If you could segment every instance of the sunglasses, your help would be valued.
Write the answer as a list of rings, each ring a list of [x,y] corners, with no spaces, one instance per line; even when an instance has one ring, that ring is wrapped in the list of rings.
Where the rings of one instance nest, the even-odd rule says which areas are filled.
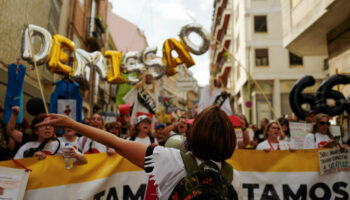
[[[329,126],[330,124],[330,122],[324,122],[322,121],[318,123],[321,125],[325,125]]]

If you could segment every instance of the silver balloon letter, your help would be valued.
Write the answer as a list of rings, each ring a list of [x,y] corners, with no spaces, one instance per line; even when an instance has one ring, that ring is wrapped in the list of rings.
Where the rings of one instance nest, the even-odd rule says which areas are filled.
[[[157,48],[157,47],[150,48],[148,47],[144,50],[142,58],[144,64],[146,65],[147,69],[151,70],[152,75],[156,81],[161,78],[162,78],[165,73],[165,65],[162,60],[162,58],[156,56]]]
[[[22,58],[26,60],[30,63],[33,63],[32,56],[32,54],[29,41],[30,42],[31,42],[29,38],[28,31],[30,30],[31,37],[33,40],[33,37],[38,36],[40,37],[41,41],[40,51],[36,54],[35,53],[34,58],[37,64],[40,65],[45,63],[48,56],[51,50],[52,44],[52,37],[50,33],[45,29],[41,27],[35,25],[29,24],[28,26],[23,33],[22,38]]]
[[[75,59],[74,68],[72,73],[71,76],[76,77],[80,77],[85,78],[85,68],[87,64],[91,67],[95,67],[95,68],[98,72],[100,75],[101,80],[105,80],[107,76],[107,64],[106,60],[102,54],[101,52],[97,51],[90,53],[85,51],[81,49],[77,49],[75,52]]]
[[[139,82],[140,82],[140,78],[143,73],[144,72],[146,71],[145,66],[141,63],[140,62],[140,53],[135,51],[131,51],[133,52],[127,52],[125,55],[124,59],[124,63],[123,68],[127,71],[128,75],[128,84],[135,84]],[[136,77],[132,74],[130,74],[135,72],[137,75],[137,77]]]
[[[208,34],[200,24],[193,23],[195,24],[189,24],[183,27],[180,32],[180,37],[184,43],[190,50],[193,54],[198,55],[200,55],[206,52],[209,48],[210,41],[209,40]],[[189,35],[193,32],[194,32],[198,34],[202,40],[202,44],[199,46],[190,41]]]

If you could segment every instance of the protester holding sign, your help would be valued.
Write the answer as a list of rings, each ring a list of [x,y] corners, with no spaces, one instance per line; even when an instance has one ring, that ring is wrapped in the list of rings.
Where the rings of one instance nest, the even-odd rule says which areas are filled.
[[[286,145],[281,145],[279,140],[280,132],[280,128],[279,128],[277,123],[275,122],[270,122],[266,127],[264,134],[267,139],[260,143],[258,145],[256,149],[259,150],[263,150],[267,151],[274,150],[286,150],[290,149],[291,150],[290,146]]]
[[[72,128],[86,136],[116,149],[118,153],[128,159],[139,167],[144,168],[153,176],[158,187],[157,191],[159,200],[168,199],[178,182],[187,175],[181,155],[179,150],[171,148],[164,148],[160,146],[148,146],[144,144],[121,139],[103,130],[81,124],[63,115],[49,114],[50,120],[37,125],[40,126],[49,125],[60,126],[64,126]],[[220,169],[225,160],[231,157],[235,148],[235,137],[233,128],[230,121],[224,112],[220,110],[217,106],[211,106],[203,111],[195,120],[189,134],[187,135],[188,147],[191,152],[188,154],[194,156],[197,163],[208,163],[203,161],[209,161]],[[242,188],[239,175],[236,170],[231,170],[233,174],[232,181],[233,188],[237,193],[235,198],[228,199],[241,199],[242,195]],[[215,171],[215,169],[209,165],[205,165],[206,168],[210,168]]]
[[[307,134],[304,141],[304,149],[311,149],[326,148],[330,148],[334,147],[339,146],[339,143],[335,140],[333,140],[333,137],[329,129],[330,125],[329,119],[330,119],[329,115],[321,113],[320,113],[316,115],[314,124],[313,124],[312,128],[311,133]]]

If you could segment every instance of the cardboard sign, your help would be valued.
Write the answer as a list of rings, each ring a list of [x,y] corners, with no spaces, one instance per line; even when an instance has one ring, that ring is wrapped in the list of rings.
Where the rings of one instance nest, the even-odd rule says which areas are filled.
[[[346,171],[350,170],[350,149],[348,148],[342,149],[336,148],[338,149],[333,149],[321,150],[318,152],[320,168],[320,174],[326,174],[334,172],[345,171]]]
[[[332,125],[328,128],[330,128],[330,131],[333,136],[334,137],[338,137],[339,136],[340,138],[341,134],[341,131],[340,126],[334,125]]]
[[[310,123],[306,123],[290,122],[289,125],[290,133],[292,138],[294,139],[295,143],[295,148],[298,149],[303,149],[304,140],[308,132],[309,133],[311,130],[312,124]]]
[[[59,114],[66,115],[72,119],[76,120],[76,100],[74,99],[58,99],[57,106],[57,113]]]

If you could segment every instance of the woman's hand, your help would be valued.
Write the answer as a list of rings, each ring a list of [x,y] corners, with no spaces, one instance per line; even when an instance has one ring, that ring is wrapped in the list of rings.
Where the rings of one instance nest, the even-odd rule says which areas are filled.
[[[330,148],[337,147],[339,144],[336,140],[330,139],[326,144],[321,147],[324,148]]]
[[[52,125],[56,127],[66,127],[71,128],[73,124],[76,122],[67,116],[58,114],[48,114],[48,116],[49,120],[46,120],[42,122],[37,124],[35,127],[37,127],[47,125]]]
[[[108,148],[107,151],[107,155],[110,156],[117,154],[116,153],[116,151],[112,148]]]
[[[38,160],[42,160],[46,158],[46,154],[45,153],[41,151],[38,151],[34,153],[34,157],[38,157]]]
[[[271,149],[270,148],[266,148],[263,150],[267,153],[271,151]]]
[[[12,109],[12,113],[16,115],[18,115],[18,114],[20,111],[20,107],[18,106],[12,106],[11,109]]]

